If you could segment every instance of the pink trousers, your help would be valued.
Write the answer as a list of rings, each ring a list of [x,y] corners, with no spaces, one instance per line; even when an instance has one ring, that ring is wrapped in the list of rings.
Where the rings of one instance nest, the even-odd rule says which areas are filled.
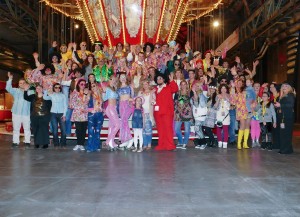
[[[217,127],[217,138],[219,142],[228,142],[228,135],[229,125],[224,125],[221,127]],[[222,136],[222,130],[223,132],[223,139]]]
[[[260,137],[260,122],[257,120],[251,120],[251,136],[252,140],[256,140],[257,138],[257,141]]]
[[[132,139],[132,137],[129,126],[129,121],[128,123],[129,118],[131,115],[133,111],[132,107],[129,103],[127,99],[126,101],[120,101],[119,105],[120,117],[121,121],[120,136],[120,141],[123,143],[128,141]]]
[[[120,128],[120,122],[116,108],[116,106],[114,106],[108,105],[106,109],[106,114],[109,119],[108,133],[108,137],[105,143],[111,147],[115,147],[117,146],[114,141],[115,139],[115,137]]]

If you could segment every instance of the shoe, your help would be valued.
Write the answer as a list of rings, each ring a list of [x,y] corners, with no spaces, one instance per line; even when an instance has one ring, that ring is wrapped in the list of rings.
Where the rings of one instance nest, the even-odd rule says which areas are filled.
[[[265,150],[266,148],[266,142],[262,142],[261,147],[261,149]]]
[[[79,144],[79,148],[81,151],[85,151],[85,150],[84,146],[80,145]]]
[[[200,149],[201,145],[197,145],[196,144],[195,149]]]
[[[42,146],[43,149],[47,149],[48,148],[48,144],[46,144]]]
[[[253,138],[252,143],[252,148],[256,147],[256,142]]]
[[[178,149],[182,149],[183,144],[182,146],[182,144],[177,144],[176,147]]]
[[[139,153],[143,152],[143,149],[142,148],[138,149],[137,153],[138,152]]]
[[[39,149],[39,145],[35,145],[34,147],[35,149]]]
[[[128,142],[129,141],[125,142],[119,145],[118,147],[120,148],[124,148],[128,146]]]
[[[219,141],[218,143],[218,147],[221,148],[222,148],[223,144],[222,141]]]
[[[134,142],[132,138],[131,140],[128,141],[127,149],[131,148]]]
[[[77,145],[72,149],[75,151],[77,151],[79,149],[79,145]]]
[[[135,148],[131,151],[133,152],[137,152],[138,150],[139,149]]]
[[[181,149],[186,150],[186,146],[188,145],[184,144],[183,144],[181,148]]]
[[[10,147],[14,148],[18,148],[20,146],[16,143],[12,143],[12,146]]]
[[[100,152],[101,150],[102,149],[97,149],[97,152]]]
[[[30,143],[25,143],[25,149],[30,149]]]
[[[227,149],[227,142],[223,142],[223,148],[226,149]]]
[[[204,144],[200,146],[200,149],[203,150],[207,147],[207,144]]]

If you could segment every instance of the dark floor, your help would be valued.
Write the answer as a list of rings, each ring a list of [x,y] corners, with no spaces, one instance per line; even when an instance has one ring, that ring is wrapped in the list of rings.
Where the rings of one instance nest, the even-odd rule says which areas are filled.
[[[0,143],[0,217],[15,217],[19,216],[34,217],[88,217],[92,216],[107,217],[145,217],[149,216],[158,217],[182,217],[197,216],[212,217],[216,216],[225,217],[238,216],[242,217],[255,216],[267,217],[272,216],[295,217],[300,215],[300,138],[295,138],[296,153],[291,155],[281,155],[274,151],[265,151],[257,149],[238,151],[232,148],[226,150],[211,148],[204,150],[196,150],[192,148],[175,152],[157,152],[153,151],[140,153],[103,151],[99,153],[81,153],[72,151],[71,146],[66,150],[10,150],[11,136],[1,135]]]

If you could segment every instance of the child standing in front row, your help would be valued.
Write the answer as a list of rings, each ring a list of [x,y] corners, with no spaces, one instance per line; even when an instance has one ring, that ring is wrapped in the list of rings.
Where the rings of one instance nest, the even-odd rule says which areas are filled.
[[[256,110],[258,110],[259,120],[260,121],[261,135],[262,141],[261,148],[264,149],[272,150],[272,127],[276,128],[276,115],[275,111],[274,106],[270,101],[270,95],[267,91],[262,94],[262,102],[257,106]]]
[[[143,150],[143,112],[142,107],[144,99],[141,97],[140,96],[135,98],[135,106],[132,118],[132,126],[134,134],[134,149],[131,151],[136,152],[142,152]],[[139,150],[138,147],[138,138],[139,140]]]

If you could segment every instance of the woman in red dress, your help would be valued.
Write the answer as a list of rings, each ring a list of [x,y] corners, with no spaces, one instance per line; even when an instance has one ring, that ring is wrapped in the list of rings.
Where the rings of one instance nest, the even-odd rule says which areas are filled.
[[[156,122],[158,134],[158,145],[154,150],[175,150],[176,148],[173,138],[174,133],[173,130],[174,108],[173,98],[173,94],[178,91],[178,87],[176,83],[173,79],[173,74],[169,75],[170,82],[168,84],[168,80],[164,74],[158,73],[155,78],[157,85],[155,89],[156,102],[154,104],[154,117]]]

